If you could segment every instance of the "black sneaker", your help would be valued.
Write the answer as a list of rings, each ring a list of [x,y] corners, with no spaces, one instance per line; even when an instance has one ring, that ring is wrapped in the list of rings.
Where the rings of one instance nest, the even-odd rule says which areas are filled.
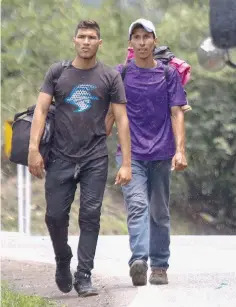
[[[85,297],[98,295],[98,293],[97,289],[92,286],[91,277],[91,276],[92,275],[81,272],[76,272],[74,275],[75,279],[74,283],[74,287],[80,297]]]
[[[142,260],[136,260],[131,264],[130,269],[130,275],[132,279],[132,282],[134,286],[143,286],[147,284],[147,273],[148,267],[146,262]]]
[[[72,289],[73,284],[72,281],[72,275],[70,269],[70,260],[66,260],[68,261],[57,261],[55,279],[55,281],[60,291],[61,291],[64,293],[69,293]]]

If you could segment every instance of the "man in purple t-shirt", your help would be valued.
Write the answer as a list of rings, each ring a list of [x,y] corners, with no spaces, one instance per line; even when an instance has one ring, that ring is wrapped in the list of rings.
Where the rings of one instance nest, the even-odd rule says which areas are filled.
[[[128,226],[132,256],[129,262],[131,279],[134,285],[145,285],[147,281],[147,262],[150,257],[151,274],[149,280],[150,284],[168,284],[167,272],[169,265],[170,249],[170,215],[169,210],[170,182],[171,170],[184,170],[187,166],[185,151],[185,140],[184,113],[180,107],[187,104],[183,87],[177,70],[169,66],[167,79],[165,78],[164,65],[159,61],[153,59],[153,50],[157,42],[155,27],[149,20],[139,19],[130,25],[129,32],[129,45],[134,48],[135,60],[128,64],[124,80],[127,102],[127,110],[131,134],[132,168],[132,179],[128,185],[122,186],[122,190],[127,208],[128,214]],[[113,116],[111,111],[106,117],[107,133],[109,135],[113,122]],[[116,158],[119,167],[123,161],[119,145]],[[121,71],[121,66],[117,68]]]

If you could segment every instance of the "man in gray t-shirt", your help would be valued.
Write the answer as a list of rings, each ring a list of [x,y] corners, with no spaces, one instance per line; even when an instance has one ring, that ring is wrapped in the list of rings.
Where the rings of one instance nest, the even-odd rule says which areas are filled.
[[[32,124],[28,162],[30,173],[41,179],[45,168],[46,171],[45,191],[47,206],[45,219],[53,245],[57,267],[55,279],[58,288],[66,293],[72,290],[72,277],[70,269],[70,262],[73,255],[68,242],[68,231],[70,207],[74,199],[77,184],[80,183],[80,209],[79,216],[80,236],[78,248],[78,264],[75,276],[74,287],[80,296],[96,295],[98,291],[91,285],[91,271],[94,265],[94,260],[100,225],[100,218],[101,208],[107,176],[108,166],[108,153],[106,143],[106,136],[105,119],[110,103],[116,120],[120,144],[122,149],[123,163],[116,176],[116,184],[126,185],[131,178],[130,136],[128,120],[126,110],[126,99],[122,80],[119,72],[101,63],[96,61],[96,53],[101,43],[99,25],[94,21],[81,21],[77,26],[74,39],[74,44],[77,55],[73,61],[55,63],[49,69],[42,84]],[[46,166],[39,151],[39,144],[44,129],[46,116],[53,97],[55,101],[55,130],[50,155]]]
[[[78,162],[92,160],[107,155],[106,138],[106,133],[104,121],[109,106],[109,102],[123,105],[126,101],[123,84],[118,72],[99,62],[92,67],[85,70],[76,67],[70,62],[66,68],[65,67],[58,80],[57,77],[58,73],[61,69],[61,63],[57,63],[51,66],[47,73],[43,84],[41,88],[41,92],[46,93],[55,97],[56,104],[55,123],[55,134],[52,146],[52,150],[55,155],[69,161]]]

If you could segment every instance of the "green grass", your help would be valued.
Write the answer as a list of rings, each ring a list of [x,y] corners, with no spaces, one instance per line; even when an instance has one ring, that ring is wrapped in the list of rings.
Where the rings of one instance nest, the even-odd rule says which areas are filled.
[[[4,307],[52,307],[56,306],[55,303],[49,301],[40,297],[36,296],[30,296],[15,292],[10,289],[6,284],[2,284],[1,287],[1,306]]]

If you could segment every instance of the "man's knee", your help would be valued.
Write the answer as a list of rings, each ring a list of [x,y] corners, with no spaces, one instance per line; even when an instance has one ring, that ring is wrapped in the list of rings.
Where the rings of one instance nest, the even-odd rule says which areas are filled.
[[[68,213],[64,212],[58,213],[58,212],[56,213],[46,213],[45,218],[45,222],[48,227],[58,227],[69,226],[69,217]]]
[[[137,193],[139,194],[135,194],[128,197],[126,197],[125,201],[128,213],[128,217],[131,218],[135,218],[144,217],[148,215],[148,201],[146,197],[143,193]]]
[[[79,217],[79,223],[81,230],[92,231],[99,231],[100,227],[100,221],[101,211],[101,207],[99,206],[94,206],[96,207],[92,207],[82,208],[84,209],[80,210]]]
[[[150,214],[152,218],[157,225],[165,227],[169,227],[170,221],[169,202],[169,192],[165,191],[164,193],[162,189],[158,191],[155,191],[152,196],[150,202]]]
[[[151,213],[151,216],[154,221],[158,226],[169,227],[170,221],[170,216],[168,208],[163,209],[165,210],[151,210],[150,215]]]

